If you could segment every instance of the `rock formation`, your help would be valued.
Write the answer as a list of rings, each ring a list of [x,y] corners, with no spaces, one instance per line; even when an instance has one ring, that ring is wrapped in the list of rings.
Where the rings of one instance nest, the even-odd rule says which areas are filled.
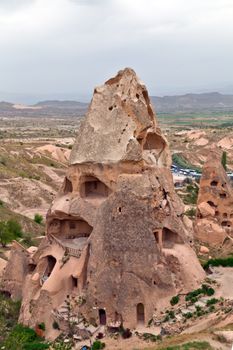
[[[192,233],[187,231],[183,223],[183,205],[175,193],[170,169],[171,159],[167,142],[159,127],[145,87],[140,81],[133,70],[127,68],[101,86],[96,88],[85,119],[82,124],[70,157],[70,165],[62,188],[47,215],[47,233],[46,237],[33,257],[36,268],[27,275],[24,287],[20,321],[31,326],[45,321],[47,333],[52,328],[53,320],[57,321],[62,329],[69,320],[67,305],[72,305],[78,323],[82,317],[92,324],[104,324],[115,327],[122,324],[126,327],[135,327],[139,322],[147,324],[155,309],[160,310],[167,306],[172,296],[196,288],[205,275],[191,246]]]
[[[200,188],[197,203],[197,210],[195,236],[201,241],[208,244],[213,247],[219,246],[233,240],[233,191],[228,178],[226,172],[221,163],[221,151],[217,150],[211,152],[203,168],[202,176],[200,180]]]
[[[7,265],[6,263],[2,272],[1,285],[0,287],[1,291],[12,297],[12,299],[18,300],[22,299],[22,295],[25,281],[25,278],[34,270],[35,266],[34,262],[31,255],[34,255],[35,250],[31,251],[26,249],[20,244],[16,241],[13,241],[11,249]]]

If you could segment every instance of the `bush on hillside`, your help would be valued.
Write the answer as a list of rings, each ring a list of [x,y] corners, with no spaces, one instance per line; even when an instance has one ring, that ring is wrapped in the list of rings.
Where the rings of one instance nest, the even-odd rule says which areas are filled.
[[[11,220],[5,221],[0,221],[0,242],[3,247],[4,247],[9,243],[18,238],[22,237],[22,229],[20,224],[16,221],[12,219]]]
[[[37,213],[36,213],[34,217],[34,221],[39,224],[41,224],[43,221],[43,216]]]

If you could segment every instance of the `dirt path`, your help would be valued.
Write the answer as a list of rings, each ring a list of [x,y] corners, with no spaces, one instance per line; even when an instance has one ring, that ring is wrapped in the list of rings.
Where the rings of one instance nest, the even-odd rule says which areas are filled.
[[[213,268],[213,274],[209,275],[209,278],[216,280],[219,284],[220,285],[218,289],[216,289],[216,297],[224,297],[224,298],[233,300],[233,268],[229,267],[217,267]]]
[[[232,345],[221,343],[217,340],[216,340],[212,334],[189,334],[191,335],[175,336],[171,338],[164,339],[164,341],[156,344],[156,343],[147,342],[140,340],[137,336],[133,336],[132,338],[124,340],[122,338],[116,339],[106,338],[102,341],[106,344],[106,350],[154,350],[168,347],[178,345],[185,343],[197,341],[207,341],[211,345],[213,349],[218,350],[230,350]]]

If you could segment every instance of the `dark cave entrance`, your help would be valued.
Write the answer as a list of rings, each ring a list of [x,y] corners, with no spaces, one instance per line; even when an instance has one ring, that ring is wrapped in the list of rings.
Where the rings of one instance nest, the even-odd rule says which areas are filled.
[[[109,193],[109,190],[107,186],[97,178],[92,176],[85,176],[84,180],[81,186],[80,191],[81,197],[85,198],[104,198],[108,197]]]
[[[47,264],[46,275],[49,277],[51,274],[56,264],[56,258],[54,258],[54,257],[50,255],[46,257],[47,259]]]
[[[106,311],[103,309],[99,309],[99,319],[100,325],[106,325],[107,319],[106,315]]]
[[[142,303],[138,303],[140,304],[137,304],[137,324],[144,324],[145,322],[145,314],[144,305]]]

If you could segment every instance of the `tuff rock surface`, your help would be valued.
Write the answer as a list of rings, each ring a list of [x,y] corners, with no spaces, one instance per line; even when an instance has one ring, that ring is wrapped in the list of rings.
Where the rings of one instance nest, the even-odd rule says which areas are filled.
[[[213,150],[210,154],[203,168],[202,175],[200,182],[200,186],[197,203],[197,213],[195,227],[195,237],[201,241],[208,244],[213,247],[219,247],[223,245],[232,245],[233,241],[233,191],[225,170],[222,165],[221,160],[222,151],[218,150]]]
[[[47,214],[47,236],[33,256],[35,269],[26,275],[23,290],[23,301],[21,310],[20,321],[31,326],[45,321],[47,336],[51,336],[53,321],[58,321],[61,330],[66,326],[70,316],[67,312],[67,304],[75,311],[71,319],[77,323],[86,320],[94,325],[103,324],[116,327],[123,323],[124,327],[136,327],[138,323],[148,323],[155,309],[161,310],[167,307],[172,296],[196,288],[205,275],[191,246],[192,234],[183,223],[183,205],[175,193],[170,169],[171,159],[167,141],[159,127],[145,87],[132,69],[126,68],[100,87],[96,88],[86,117],[82,124],[70,157],[70,165],[62,188]]]

